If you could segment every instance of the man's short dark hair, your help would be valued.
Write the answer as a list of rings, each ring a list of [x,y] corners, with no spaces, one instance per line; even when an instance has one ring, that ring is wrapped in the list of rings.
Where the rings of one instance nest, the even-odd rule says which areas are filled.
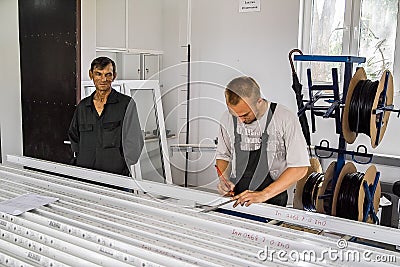
[[[102,70],[108,65],[111,63],[113,68],[113,72],[115,75],[116,71],[116,67],[115,62],[111,59],[107,57],[97,57],[97,58],[93,60],[91,64],[91,69],[89,70],[93,71],[96,67],[97,68],[101,70]]]
[[[242,76],[234,79],[228,84],[225,90],[225,95],[228,103],[232,105],[237,105],[242,98],[246,97],[256,101],[261,97],[259,85],[257,83],[253,78],[246,76]]]

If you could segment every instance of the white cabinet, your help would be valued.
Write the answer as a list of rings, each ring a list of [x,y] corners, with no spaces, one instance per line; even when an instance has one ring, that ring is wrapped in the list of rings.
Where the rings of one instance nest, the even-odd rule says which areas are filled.
[[[118,48],[142,50],[162,50],[163,30],[162,32],[163,4],[163,0],[96,0],[96,47],[109,48]]]
[[[160,80],[159,72],[161,67],[162,47],[162,18],[163,0],[116,0],[112,1],[104,0],[98,0],[96,3],[96,56],[106,56],[111,58],[117,63],[117,74],[119,79],[144,79]]]
[[[117,74],[118,79],[131,80],[160,80],[160,72],[162,65],[162,53],[150,54],[146,52],[140,53],[140,51],[133,54],[125,51],[126,50],[120,51],[112,49],[102,48],[101,49],[97,48],[96,57],[102,56],[106,56],[114,60],[116,64]]]
[[[119,78],[126,80],[139,80],[140,78],[140,56],[141,55],[137,54],[118,53],[117,56],[117,61],[121,67],[121,69],[122,73],[120,73]]]
[[[107,0],[97,0],[95,4],[96,4],[96,47],[126,48],[126,14],[125,10],[126,2],[125,0],[115,0],[111,1]]]
[[[128,0],[128,25],[129,29],[128,38],[128,43],[129,47],[140,49],[162,50],[163,30],[162,32],[163,6],[163,2],[166,0]]]
[[[158,54],[143,54],[141,58],[141,66],[140,71],[144,71],[140,74],[142,74],[140,78],[146,80],[160,80],[160,76],[159,72],[161,68],[161,63],[162,55]]]

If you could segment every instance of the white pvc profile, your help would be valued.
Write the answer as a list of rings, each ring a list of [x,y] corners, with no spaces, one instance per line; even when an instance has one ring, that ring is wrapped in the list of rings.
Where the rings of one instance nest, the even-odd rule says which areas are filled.
[[[354,236],[393,245],[400,245],[400,229],[396,229],[387,227],[369,224],[331,216],[294,209],[265,204],[254,204],[248,207],[240,206],[233,208],[231,203],[221,207],[222,208],[271,219],[282,221],[316,229],[326,230],[347,235]],[[223,202],[226,198],[222,198],[215,194],[185,188],[146,181],[127,181],[126,187],[152,194],[161,195],[174,198],[178,196],[182,199],[191,200],[198,203],[215,205]],[[24,157],[11,156],[7,155],[7,160],[13,163],[62,174],[74,176],[80,178],[89,179],[96,178],[95,172],[86,169],[73,167],[66,165]],[[115,185],[115,175],[112,175],[100,172],[104,182]],[[95,179],[93,181],[100,181]]]
[[[97,227],[92,224],[89,227],[94,231],[90,231],[86,229],[78,229],[75,222],[72,220],[63,220],[62,215],[52,215],[41,210],[38,215],[31,216],[31,221],[35,221],[43,225],[49,222],[39,217],[41,216],[51,218],[50,222],[53,225],[57,225],[61,228],[65,228],[69,233],[84,233],[94,239],[99,239],[98,243],[103,244],[103,250],[108,250],[110,254],[114,253],[112,248],[120,247],[117,241],[106,237],[106,233],[99,228],[99,223]],[[217,260],[206,256],[208,254],[195,254],[196,247],[192,248],[190,258],[193,263],[197,263],[201,266],[223,266],[229,262],[227,259],[229,250],[225,251],[227,255],[222,255],[223,260],[219,260],[219,264],[213,264],[213,262],[217,262]],[[181,248],[185,250],[189,249],[191,243],[181,243],[180,245],[174,244],[176,251],[171,250],[167,251],[160,246],[160,242],[155,242],[158,246],[157,251],[164,251],[163,254],[174,255],[182,261],[186,255],[177,252]],[[242,260],[239,258],[234,258],[233,261],[238,262],[238,264],[231,263],[231,266],[241,266],[249,264],[253,266],[262,266],[262,264],[258,264],[255,262],[250,262]],[[130,250],[130,253],[135,253],[136,247]],[[139,239],[141,234],[138,234],[134,239]],[[151,243],[147,243],[148,248],[152,247]],[[113,229],[120,229],[122,228],[114,226]],[[169,264],[169,266],[179,266],[182,264],[175,265]],[[145,230],[143,230],[142,235],[146,234]],[[117,234],[113,234],[114,238],[118,236]],[[125,244],[124,248],[129,247]],[[105,265],[109,267],[114,265]],[[102,233],[102,235],[98,234],[94,233]],[[131,228],[130,231],[135,230]],[[30,227],[34,227],[31,224]],[[165,247],[168,244],[164,244]]]
[[[8,227],[10,227],[10,223],[17,223],[25,227],[38,231],[52,235],[51,242],[58,247],[68,248],[69,253],[76,254],[76,250],[67,245],[63,243],[57,243],[58,239],[68,242],[73,242],[84,248],[88,249],[83,255],[92,261],[97,259],[95,258],[99,256],[90,251],[106,253],[118,259],[137,266],[147,265],[156,266],[154,261],[161,263],[170,262],[172,266],[182,266],[182,262],[176,261],[175,260],[156,253],[136,247],[132,247],[127,255],[124,251],[115,251],[119,246],[125,249],[130,246],[125,243],[117,241],[111,237],[107,237],[107,233],[100,234],[92,231],[83,229],[76,225],[77,220],[67,220],[61,221],[68,213],[68,209],[58,215],[54,206],[52,212],[48,212],[40,209],[35,213],[26,213],[20,217],[16,217],[9,215],[0,213],[1,218],[6,221],[5,223],[0,220],[0,227],[6,227],[9,221]],[[17,189],[10,188],[6,191],[1,190],[1,196],[8,195],[13,197],[20,193],[26,193],[26,191],[22,191],[20,185]],[[99,258],[99,264],[105,266],[116,266],[116,261]],[[78,217],[84,217],[84,213],[77,213]],[[44,239],[42,236],[34,235],[38,239]],[[15,231],[22,232],[18,227]],[[54,230],[59,230],[65,234],[60,233]],[[152,246],[148,242],[147,247]],[[29,235],[34,234],[31,230]],[[87,240],[81,240],[78,238],[83,238]],[[134,257],[131,255],[138,255],[138,257]],[[94,241],[94,244],[87,241]],[[40,216],[44,214],[49,216]],[[56,218],[62,218],[58,221]],[[50,226],[54,228],[48,228]]]
[[[182,187],[171,185],[167,185],[150,181],[144,181],[146,180],[139,181],[123,176],[84,168],[37,159],[22,156],[7,155],[7,161],[19,165],[47,171],[58,174],[62,174],[82,179],[99,182],[140,191],[152,194],[174,198],[179,197],[181,199],[192,200],[201,204],[218,204],[224,201],[226,199],[212,193],[199,191],[191,189],[182,189]]]
[[[81,243],[85,242],[74,236],[69,236],[67,240],[64,241],[56,237],[57,233],[50,228],[44,227],[31,227],[30,223],[26,222],[16,221],[14,223],[6,220],[4,216],[3,219],[0,219],[0,224],[10,232],[10,236],[9,241],[13,241],[16,243],[35,244],[36,250],[40,249],[42,245],[50,245],[56,248],[62,248],[62,252],[60,251],[57,252],[51,251],[52,247],[40,250],[41,253],[51,254],[51,258],[56,259],[58,258],[60,253],[65,257],[65,253],[69,253],[66,259],[67,262],[73,260],[73,261],[68,264],[75,264],[79,263],[80,258],[85,260],[85,266],[88,266],[93,263],[97,265],[106,266],[126,266],[127,263],[130,266],[141,266],[151,264],[155,267],[155,263],[146,261],[131,255],[121,255],[116,259],[104,257],[95,252],[99,250],[104,251],[111,251],[111,249],[103,246],[94,245],[88,249]],[[16,235],[20,235],[22,237],[12,237],[12,233]],[[24,237],[27,238],[24,242],[20,242]],[[40,230],[41,232],[33,230],[34,228]],[[30,228],[22,226],[22,225],[26,225]]]
[[[188,232],[189,230],[185,228],[177,226],[174,224],[167,225],[166,223],[160,223],[159,219],[154,219],[147,218],[140,223],[141,217],[145,217],[145,214],[137,216],[130,221],[136,226],[140,225],[143,229],[143,230],[151,228],[153,224],[155,224],[154,231],[156,231],[158,226],[163,232],[168,232],[172,235],[178,235],[181,237],[185,237],[184,232]],[[99,205],[95,204],[79,203],[83,206],[87,205],[87,211],[80,210],[85,214],[96,211],[103,214],[103,216],[107,217],[114,212],[114,214],[119,215],[119,219],[127,221],[128,217],[132,217],[131,213],[125,212],[120,212],[110,209],[112,208],[103,207]],[[238,241],[232,249],[232,240],[230,240],[228,244],[224,248],[228,250],[234,249],[237,253],[241,253],[246,252],[246,247],[240,247],[241,244]],[[209,240],[214,239],[214,242],[211,241],[207,242],[209,245],[219,245],[220,239],[216,244],[215,239],[219,239],[215,235],[210,236]],[[169,231],[165,228],[171,228],[172,225],[176,227],[175,231]],[[67,199],[73,200],[72,198],[63,196],[57,195],[57,197],[63,197],[64,200]],[[75,206],[78,208],[81,206],[75,205],[73,203],[68,202],[68,206]],[[193,232],[193,236],[201,235],[201,232],[197,231],[198,232]],[[188,237],[194,242],[199,238],[192,238]],[[45,191],[40,191],[36,192],[34,193],[45,193]],[[23,185],[18,188],[23,190]],[[58,207],[58,204],[53,205],[53,209],[57,205]],[[64,206],[63,203],[65,201],[62,201],[61,205]],[[150,219],[152,223],[149,223]],[[204,242],[204,238],[202,241]],[[236,248],[239,247],[239,249]]]
[[[3,218],[0,222],[7,223],[15,231],[26,235],[32,240],[51,245],[56,248],[62,248],[64,252],[97,264],[100,266],[130,266],[164,266],[156,263],[158,261],[162,263],[166,262],[170,262],[172,266],[188,266],[188,264],[183,265],[182,262],[160,255],[146,251],[140,248],[135,248],[132,254],[121,253],[110,247],[109,244],[116,244],[109,241],[105,238],[88,231],[78,231],[74,228],[53,220],[46,220],[36,215],[26,218],[13,218],[4,214],[0,214]],[[83,239],[73,235],[71,233],[67,235],[48,226],[59,227],[67,227],[66,231],[70,231],[77,235],[82,235]],[[88,241],[89,240],[99,240],[98,244]],[[150,257],[154,259],[151,261],[145,259]],[[111,255],[116,257],[110,257]],[[135,256],[135,254],[140,256]]]
[[[97,232],[107,222],[101,219],[101,212],[105,217],[112,209],[106,209],[102,210],[101,205],[107,203],[115,207],[115,219],[110,218],[109,228],[116,230],[126,230],[135,228],[135,218],[127,218],[130,211],[140,210],[144,216],[155,219],[147,221],[149,225],[159,220],[171,221],[168,227],[167,223],[160,225],[160,231],[163,226],[171,228],[170,234],[177,233],[183,233],[184,227],[194,227],[202,231],[209,230],[211,235],[220,235],[220,239],[213,242],[219,243],[223,238],[240,241],[237,236],[232,235],[233,230],[243,233],[248,233],[254,236],[274,236],[276,241],[281,237],[279,242],[284,243],[293,238],[293,244],[289,249],[313,248],[318,251],[325,247],[333,247],[335,241],[307,233],[300,233],[296,231],[265,224],[241,221],[217,214],[200,214],[190,210],[186,211],[178,208],[164,205],[153,200],[148,200],[132,196],[125,193],[118,193],[114,190],[102,189],[93,185],[92,192],[85,192],[85,187],[83,183],[46,175],[42,175],[25,171],[16,170],[15,174],[9,173],[9,182],[4,182],[5,188],[1,194],[11,197],[24,192],[30,188],[44,191],[47,187],[49,192],[56,192],[61,199],[60,203],[56,203],[47,208],[41,208],[35,213],[28,213],[24,214],[30,222],[40,223],[44,227],[49,224],[49,219],[61,228],[65,227],[66,232],[70,231],[74,234],[82,234],[83,229],[76,226],[77,220],[81,219],[90,223],[92,232]],[[254,252],[257,247],[261,248],[262,243],[254,240],[241,240],[243,244],[247,243],[247,249]],[[104,243],[113,242],[114,247],[116,240],[110,237],[106,241],[104,233],[101,238]],[[361,251],[366,250],[365,246],[350,244],[351,248],[355,248]],[[185,247],[185,243],[174,242],[176,246]],[[228,245],[218,247],[224,251],[229,250]],[[73,196],[83,198],[73,203]],[[194,239],[188,238],[184,242],[192,243]],[[385,253],[381,250],[374,249],[374,253]],[[209,239],[208,244],[212,250],[212,239]],[[125,222],[130,222],[130,228],[126,228]],[[98,202],[99,206],[93,206],[93,201]],[[180,227],[173,228],[173,222]],[[227,252],[227,259],[233,258]],[[338,262],[329,264],[339,266]],[[142,223],[142,232],[146,231]],[[109,195],[103,194],[109,190]],[[125,195],[124,200],[119,197]],[[88,191],[90,191],[90,187],[86,186]],[[154,232],[158,228],[152,228]],[[6,171],[1,174],[7,175]],[[93,222],[97,224],[94,228]],[[71,219],[66,219],[72,215]],[[184,235],[179,236],[183,239]]]
[[[27,263],[25,259],[25,261],[13,255],[14,256],[11,256],[5,252],[0,248],[0,266],[10,266],[15,267],[13,266],[24,267],[34,267],[34,265]]]
[[[0,235],[2,240],[7,241],[12,244],[16,244],[18,246],[17,250],[23,248],[29,250],[31,254],[26,256],[38,262],[41,264],[46,265],[50,264],[47,259],[51,259],[60,263],[68,265],[89,266],[87,267],[95,266],[99,266],[83,259],[53,248],[44,244],[39,243],[30,239],[29,237],[25,237],[20,235],[21,228],[16,225],[9,224],[11,230],[15,228],[16,233],[6,230],[0,229]],[[121,266],[127,266],[129,265],[119,262],[118,264]],[[5,245],[4,249],[9,249],[9,247]],[[9,252],[16,253],[13,249]],[[42,261],[41,256],[46,257]],[[28,230],[24,229],[25,233]]]
[[[34,266],[45,266],[60,267],[69,266],[52,259],[51,259],[40,254],[19,246],[15,244],[8,242],[1,237],[0,240],[0,246],[1,250],[5,250],[13,254],[8,257],[4,259],[6,265],[12,266],[11,261],[14,264],[18,262],[22,259],[28,263],[30,263]]]
[[[57,213],[59,213],[59,215],[56,214],[56,205],[52,205],[52,211],[48,212],[44,210],[45,208],[39,210],[37,216],[33,213],[27,213],[23,215],[31,217],[30,221],[44,225],[56,225],[60,228],[71,233],[78,233],[86,232],[87,236],[89,236],[88,230],[78,229],[76,226],[76,222],[78,219],[72,220],[68,220],[64,218],[70,213],[67,209]],[[96,225],[98,226],[93,226],[97,218],[92,218],[92,224],[85,226],[95,230],[95,232],[99,233],[99,227],[104,226],[107,222],[103,220]],[[112,242],[112,247],[114,248],[117,246],[116,241],[112,241],[108,237],[108,240],[102,238],[106,236],[103,230],[101,240],[98,242],[108,244]],[[18,189],[6,188],[9,189],[1,194],[3,195],[8,193],[5,192],[9,191],[8,195],[18,194],[19,192],[15,193],[11,192],[21,190],[19,187]],[[212,258],[210,258],[201,265],[206,266],[213,266],[212,261],[216,260]],[[198,255],[200,257],[192,259],[196,262],[200,263],[202,258],[206,258],[204,252],[203,255]],[[82,213],[76,212],[76,216],[89,217],[84,215],[85,213],[81,209]],[[117,226],[119,225],[114,225],[113,229],[117,230],[122,228]],[[184,247],[186,251],[188,244],[181,244],[181,247]],[[100,238],[98,234],[96,238],[93,235],[93,230],[92,232],[92,238],[96,239]],[[219,266],[226,261],[222,260],[219,264],[214,266]],[[46,217],[51,219],[51,223],[47,221]],[[196,249],[194,246],[192,253],[194,254]],[[135,237],[138,239],[141,237],[139,235]],[[152,246],[149,243],[145,246]],[[130,229],[125,229],[126,233]],[[118,235],[114,233],[114,238]],[[160,252],[163,248],[159,248]],[[35,226],[30,225],[31,228]],[[15,217],[14,220],[18,220]],[[86,221],[90,221],[87,218]],[[171,250],[170,253],[174,253]],[[256,263],[251,265],[257,265]],[[176,265],[170,265],[173,266],[178,266]],[[60,219],[57,221],[56,219]],[[144,232],[141,234],[145,234]],[[123,238],[121,235],[121,239]]]
[[[66,224],[59,221],[55,221],[54,216],[53,217],[51,225],[59,225],[59,228],[63,228],[63,224],[64,225]],[[39,222],[40,222],[41,219],[35,215],[32,219],[32,221]],[[68,231],[75,232],[78,230],[70,228],[69,227]],[[65,214],[66,210],[65,212],[60,212],[59,219],[63,219],[61,214]],[[212,264],[211,262],[207,262],[205,266],[211,266]],[[28,213],[24,216],[31,216],[35,214],[28,214]],[[228,262],[226,261],[222,261],[223,265],[224,265]],[[226,250],[227,256],[229,253],[229,247],[227,251]],[[46,213],[45,211],[40,211],[41,214]],[[253,263],[254,264],[250,264],[254,266],[255,266],[259,264]],[[109,241],[102,240],[102,242],[106,242],[107,243]],[[52,214],[47,214],[49,215],[45,217],[50,217],[51,215]],[[46,224],[46,222],[43,222],[43,224]],[[114,227],[114,229],[117,229],[117,227]],[[240,264],[241,267],[244,264]],[[74,221],[71,221],[71,225],[73,222]],[[116,244],[113,244],[113,248],[115,245]],[[84,210],[82,214],[86,213],[84,212]],[[53,208],[53,213],[54,211],[54,207]],[[13,180],[15,180],[14,177]],[[54,206],[55,206],[56,205],[51,205]],[[193,242],[193,240],[190,241]],[[184,247],[187,248],[187,247],[188,246]],[[253,256],[254,258],[254,253]]]

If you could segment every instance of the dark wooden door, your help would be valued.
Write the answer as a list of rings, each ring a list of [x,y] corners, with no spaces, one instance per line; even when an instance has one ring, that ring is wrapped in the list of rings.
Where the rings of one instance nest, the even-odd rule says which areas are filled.
[[[69,163],[71,158],[71,151],[69,146],[63,143],[67,139],[67,132],[75,107],[77,91],[79,91],[80,77],[80,1],[74,0],[19,0],[18,4],[19,10],[19,27],[21,78],[21,95],[23,139],[23,155],[32,157],[64,163]]]

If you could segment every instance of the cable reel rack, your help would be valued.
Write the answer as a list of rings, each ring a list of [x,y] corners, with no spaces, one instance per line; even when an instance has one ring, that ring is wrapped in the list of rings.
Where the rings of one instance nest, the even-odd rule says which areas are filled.
[[[311,118],[312,133],[316,133],[315,117],[334,118],[336,131],[339,136],[339,141],[338,148],[331,148],[327,140],[321,140],[320,144],[314,148],[316,156],[320,158],[331,158],[334,152],[337,154],[337,160],[334,169],[331,185],[331,189],[326,189],[323,195],[319,196],[319,199],[330,199],[330,204],[327,212],[330,216],[332,210],[333,196],[338,180],[340,174],[345,164],[346,155],[350,155],[354,162],[361,164],[369,164],[372,160],[373,154],[367,152],[367,148],[363,145],[359,145],[355,151],[349,151],[343,134],[342,125],[343,108],[344,108],[349,85],[352,78],[353,68],[353,64],[360,64],[366,61],[366,57],[346,56],[302,55],[295,55],[293,59],[297,61],[337,62],[344,63],[344,74],[342,95],[340,94],[337,68],[332,68],[332,85],[314,85],[312,81],[311,72],[311,68],[307,68],[308,89],[308,94],[309,100],[303,100],[304,104],[303,108],[298,110],[298,117],[309,110]],[[362,182],[365,193],[366,205],[362,219],[363,223],[367,221],[369,215],[371,215],[374,223],[379,223],[374,208],[373,201],[381,172],[377,171],[373,182],[370,186],[366,181]],[[376,146],[379,141],[383,122],[383,116],[385,111],[394,111],[400,114],[400,110],[394,110],[394,105],[385,105],[386,101],[388,82],[390,73],[386,71],[384,87],[377,107],[372,113],[377,115],[377,131]],[[316,105],[317,101],[325,98],[325,102],[330,103],[330,106],[320,106]],[[327,156],[322,156],[318,151],[326,151],[331,153]],[[365,161],[360,161],[355,158],[360,157],[367,159]]]

